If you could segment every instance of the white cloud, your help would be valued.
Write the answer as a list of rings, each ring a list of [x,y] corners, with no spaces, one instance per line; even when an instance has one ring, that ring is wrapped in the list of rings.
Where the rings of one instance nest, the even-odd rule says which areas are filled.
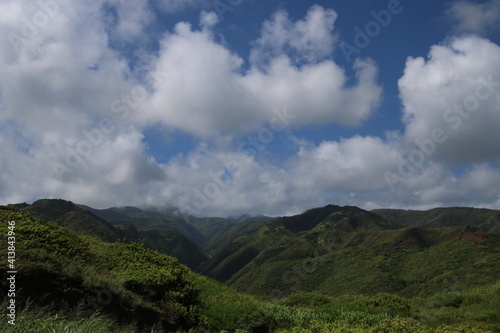
[[[200,16],[200,26],[204,29],[209,29],[216,25],[219,21],[219,18],[215,12],[210,12],[202,11],[201,15]]]
[[[301,148],[297,156],[297,162],[293,171],[292,182],[299,188],[314,188],[320,190],[330,190],[363,191],[383,188],[387,185],[384,178],[384,172],[395,168],[399,164],[400,153],[396,148],[377,138],[357,136],[339,141],[322,142],[319,146],[309,149]]]
[[[3,52],[0,56],[0,70],[3,74],[0,80],[1,93],[0,97],[5,110],[0,116],[0,121],[13,121],[24,127],[26,133],[41,135],[44,132],[61,132],[69,135],[83,126],[88,126],[94,119],[109,115],[112,100],[132,88],[134,82],[128,82],[122,78],[129,72],[127,64],[109,47],[101,10],[102,3],[94,2],[90,4],[69,3],[58,6],[53,17],[49,17],[36,3],[28,2],[15,10],[22,17],[27,17],[29,21],[13,20],[10,25],[1,26],[2,35],[1,44]],[[37,27],[35,17],[41,13],[45,13],[46,23]],[[19,41],[17,50],[5,36],[9,36]],[[25,33],[31,25],[35,28],[30,36]],[[8,2],[3,2],[1,6],[14,7]]]
[[[188,23],[178,23],[173,33],[167,35],[162,41],[160,55],[155,67],[156,72],[169,72],[168,77],[160,83],[153,95],[149,107],[141,116],[142,121],[151,123],[162,122],[166,125],[176,127],[193,134],[205,137],[220,133],[233,135],[255,130],[274,117],[273,109],[286,105],[293,116],[290,120],[290,126],[336,123],[347,125],[357,125],[368,118],[380,104],[382,91],[377,82],[377,67],[371,60],[358,60],[354,66],[358,83],[347,86],[348,78],[343,69],[332,61],[324,58],[331,52],[334,38],[331,31],[336,14],[319,6],[313,6],[308,13],[306,19],[295,23],[286,21],[294,26],[293,32],[285,37],[280,47],[289,44],[305,59],[298,67],[283,50],[268,58],[269,62],[263,68],[252,66],[248,71],[244,71],[244,59],[228,50],[223,44],[219,43],[208,28],[214,21],[207,25],[208,13],[202,16],[203,30],[193,30]],[[262,37],[253,50],[261,52],[263,47],[282,34],[281,24],[267,24]],[[320,37],[315,36],[318,30]]]
[[[63,198],[99,207],[113,206],[118,202],[123,205],[133,202],[140,205],[145,203],[143,196],[150,186],[165,179],[164,173],[160,166],[152,159],[145,156],[145,148],[142,142],[143,135],[136,132],[124,133],[113,140],[107,140],[89,150],[88,154],[84,154],[77,148],[79,143],[84,141],[72,142],[59,135],[47,136],[35,145],[30,147],[27,151],[19,149],[12,137],[8,137],[5,132],[0,139],[3,154],[0,164],[4,176],[0,182],[0,197],[2,202],[9,203],[18,202],[46,197],[51,198]]]
[[[357,125],[370,117],[381,101],[382,90],[377,81],[377,66],[370,60],[355,61],[356,83],[331,58],[337,38],[334,28],[336,12],[314,5],[302,20],[293,21],[283,12],[279,12],[263,25],[260,38],[252,45],[252,60],[234,53],[212,30],[219,18],[213,13],[202,12],[199,31],[183,21],[161,39],[161,47],[157,54],[147,54],[142,60],[157,82],[143,87],[143,67],[132,71],[124,58],[127,54],[109,46],[118,40],[125,43],[146,38],[144,32],[155,19],[153,11],[145,0],[133,4],[115,0],[88,2],[71,1],[58,7],[56,13],[26,36],[37,13],[43,10],[36,2],[5,0],[0,3],[0,129],[0,203],[19,202],[44,197],[59,197],[101,208],[114,205],[173,204],[192,213],[204,215],[222,215],[243,213],[291,214],[329,203],[357,205],[365,208],[388,207],[419,208],[455,204],[493,206],[500,204],[497,191],[500,181],[498,169],[486,163],[498,157],[500,137],[495,127],[499,122],[498,99],[484,99],[468,117],[456,118],[460,113],[446,113],[454,103],[466,102],[467,96],[483,96],[489,91],[487,86],[478,90],[482,78],[500,81],[499,46],[478,37],[459,38],[432,48],[429,59],[410,58],[399,84],[404,105],[405,133],[382,138],[359,136],[314,145],[305,138],[291,138],[289,148],[298,150],[296,155],[278,165],[265,149],[251,154],[251,143],[237,141],[241,134],[274,131],[270,141],[296,127],[328,124]],[[207,139],[208,144],[174,157],[162,164],[149,156],[144,136],[144,127],[158,123]],[[393,192],[385,179],[386,172],[398,173],[402,163],[408,163],[415,139],[425,140],[437,126],[445,128],[450,140],[438,145],[422,166],[399,178]],[[169,11],[182,10],[182,6],[203,6],[202,1],[180,2],[164,1]],[[442,163],[468,163],[469,169],[460,176],[455,175]],[[8,32],[22,36],[18,51],[9,43]],[[139,44],[138,54],[147,53]]]
[[[161,9],[168,13],[174,13],[186,10],[186,9],[199,8],[208,9],[214,2],[210,0],[159,0],[158,3]]]
[[[443,139],[435,143],[435,148],[428,158],[456,164],[486,162],[500,158],[500,133],[497,129],[497,125],[500,121],[500,114],[498,110],[500,91],[500,47],[490,41],[477,37],[452,38],[448,43],[432,47],[427,61],[422,58],[408,58],[404,75],[399,81],[400,94],[404,107],[404,119],[406,126],[405,138],[411,143],[428,141],[433,138],[433,131],[440,130],[444,131]]]
[[[265,72],[253,69],[242,81],[244,86],[249,92],[263,112],[279,105],[287,105],[289,112],[297,116],[291,122],[291,126],[318,125],[333,123],[351,126],[358,125],[369,117],[380,104],[382,97],[382,89],[376,82],[378,71],[376,65],[370,60],[357,60],[354,65],[357,81],[355,85],[347,87],[347,79],[343,69],[331,61],[325,61],[315,64],[305,65],[300,68],[294,67],[286,56],[273,60]]]
[[[117,1],[84,3],[76,1],[60,2],[35,2],[3,1],[0,5],[0,14],[11,18],[0,21],[0,73],[0,101],[2,108],[0,115],[0,140],[2,144],[2,154],[0,160],[3,176],[0,182],[0,196],[3,202],[12,202],[28,200],[39,197],[61,197],[77,201],[81,200],[96,204],[103,202],[136,200],[137,196],[129,188],[138,188],[162,177],[157,164],[146,156],[141,134],[124,132],[125,126],[130,119],[122,119],[113,109],[113,101],[129,94],[137,83],[127,64],[116,51],[109,47],[107,12],[102,8],[109,5],[115,6],[119,15],[116,27],[119,34],[140,34],[143,23],[140,4],[130,26],[123,26],[123,14],[134,9]],[[93,140],[88,138],[89,133],[94,133]],[[111,131],[102,132],[103,126]]]
[[[286,11],[282,10],[276,12],[271,20],[264,23],[262,29],[260,38],[256,41],[250,57],[251,63],[258,67],[269,62],[278,57],[285,55],[292,58],[294,63],[299,63],[304,61],[310,63],[314,63],[331,57],[337,38],[333,32],[334,28],[334,24],[337,18],[337,13],[331,9],[326,9],[318,5],[314,5],[309,10],[304,19],[293,22],[290,20]]]
[[[155,17],[148,5],[148,0],[137,0],[132,2],[120,0],[108,0],[104,3],[108,6],[107,17],[108,30],[113,36],[123,40],[136,42],[142,37],[144,37],[145,29],[154,19]]]
[[[454,2],[446,12],[447,16],[454,21],[454,31],[459,33],[464,32],[468,32],[482,34],[492,31],[500,26],[500,0],[492,0],[482,3],[477,3],[465,0],[463,0]]]

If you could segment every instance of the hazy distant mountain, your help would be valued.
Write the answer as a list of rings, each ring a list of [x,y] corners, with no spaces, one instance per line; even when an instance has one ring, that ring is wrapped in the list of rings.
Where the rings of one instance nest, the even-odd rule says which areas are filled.
[[[185,236],[202,249],[213,234],[233,223],[235,221],[218,218],[207,218],[201,219],[187,215],[184,216],[177,211],[173,210],[165,211],[152,208],[146,210],[134,207],[114,207],[101,210],[88,208],[92,213],[106,220],[112,224],[117,225],[133,223],[139,229],[149,228],[159,230],[172,230]]]

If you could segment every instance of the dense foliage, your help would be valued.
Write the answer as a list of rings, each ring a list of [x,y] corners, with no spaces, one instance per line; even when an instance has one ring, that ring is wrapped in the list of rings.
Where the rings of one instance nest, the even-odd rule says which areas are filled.
[[[373,223],[370,215],[352,209],[343,217],[335,207],[335,214],[310,225],[310,230],[292,230],[281,220],[248,233],[229,243],[229,255],[219,257],[217,267],[228,267],[225,272],[241,290],[246,282],[259,296],[244,294],[211,279],[194,273],[176,259],[148,249],[137,243],[104,242],[96,238],[81,235],[57,224],[36,218],[14,209],[0,209],[1,234],[6,235],[8,221],[16,221],[16,262],[18,273],[17,326],[9,325],[6,320],[0,321],[0,332],[64,332],[93,333],[116,332],[283,332],[458,333],[500,332],[500,296],[498,236],[459,228],[447,228],[436,230],[421,228],[393,229],[394,224],[386,224],[377,217]],[[6,259],[6,236],[0,239],[0,254]],[[8,262],[2,261],[0,265],[4,282]]]
[[[416,227],[394,229],[394,224],[384,224],[380,217],[375,217],[357,208],[329,206],[291,218],[284,218],[235,240],[210,259],[203,273],[226,283],[240,291],[260,295],[285,296],[297,291],[309,291],[334,296],[350,293],[376,294],[381,292],[392,293],[407,297],[428,296],[447,290],[455,291],[477,286],[494,283],[500,274],[500,235],[474,231],[469,228],[457,227],[430,228]]]
[[[10,205],[10,207],[29,214],[36,218],[47,220],[74,231],[81,235],[90,236],[105,242],[116,242],[139,243],[146,247],[177,258],[182,263],[192,268],[198,267],[206,258],[194,243],[183,234],[175,231],[177,224],[172,225],[171,221],[164,221],[159,228],[151,229],[142,222],[157,219],[161,221],[162,214],[153,212],[146,212],[136,208],[128,207],[121,210],[139,218],[139,221],[113,210],[97,210],[84,206],[79,206],[69,201],[58,199],[40,199],[31,204],[22,204]],[[109,217],[111,221],[121,221],[124,225],[113,225],[102,217]]]
[[[20,296],[19,301],[27,301],[28,297],[36,300],[38,305],[53,305],[57,307],[79,307],[82,314],[91,314],[97,311],[107,312],[123,322],[138,322],[143,326],[158,324],[173,328],[190,327],[199,323],[200,319],[199,313],[200,305],[198,298],[199,291],[194,285],[194,275],[188,268],[180,264],[177,259],[144,248],[137,244],[105,243],[93,238],[79,235],[54,223],[36,219],[24,213],[2,210],[0,216],[1,225],[6,231],[7,221],[15,221],[16,241],[17,270],[19,276],[18,287]],[[0,265],[4,276],[7,269],[7,264],[4,260]],[[4,252],[7,247],[2,239],[2,257],[7,258]]]

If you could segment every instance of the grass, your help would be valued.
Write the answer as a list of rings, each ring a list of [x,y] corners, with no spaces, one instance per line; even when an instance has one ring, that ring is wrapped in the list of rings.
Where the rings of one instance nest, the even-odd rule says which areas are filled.
[[[325,333],[329,332],[376,333],[489,333],[500,332],[500,281],[492,285],[475,288],[458,293],[436,295],[432,297],[407,299],[392,294],[364,295],[345,295],[341,297],[328,297],[311,293],[298,293],[278,301],[270,301],[241,294],[205,277],[201,277],[194,283],[203,290],[201,295],[204,305],[203,315],[205,320],[197,326],[191,328],[190,332],[278,332]],[[49,306],[39,307],[32,304],[19,310],[16,327],[8,325],[5,321],[0,322],[0,331],[8,333],[13,332],[44,332],[90,333],[175,332],[170,330],[163,330],[160,326],[139,330],[134,324],[120,325],[111,318],[103,314],[95,313],[87,318],[82,317],[75,309],[66,308],[55,313]]]
[[[86,318],[81,316],[77,310],[68,308],[57,311],[53,310],[51,306],[45,306],[39,307],[33,302],[29,302],[18,310],[15,325],[11,325],[5,320],[0,321],[0,331],[3,333],[97,333],[136,333],[138,328],[133,325],[118,325],[115,320],[97,312]],[[2,308],[6,307],[8,303],[4,302]],[[151,333],[161,331],[153,329]]]

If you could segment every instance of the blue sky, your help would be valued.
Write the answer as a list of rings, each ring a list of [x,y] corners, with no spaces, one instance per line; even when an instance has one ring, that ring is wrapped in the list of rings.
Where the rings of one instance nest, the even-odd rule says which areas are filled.
[[[100,0],[89,4],[71,0],[46,0],[39,2],[5,0],[0,3],[0,155],[0,203],[28,202],[41,198],[62,198],[99,208],[123,205],[153,206],[173,205],[190,214],[227,216],[244,213],[278,215],[291,214],[326,204],[355,205],[368,209],[385,207],[423,209],[440,206],[466,206],[500,208],[500,46],[500,1],[432,1],[391,0],[333,1],[187,0],[136,1]]]

